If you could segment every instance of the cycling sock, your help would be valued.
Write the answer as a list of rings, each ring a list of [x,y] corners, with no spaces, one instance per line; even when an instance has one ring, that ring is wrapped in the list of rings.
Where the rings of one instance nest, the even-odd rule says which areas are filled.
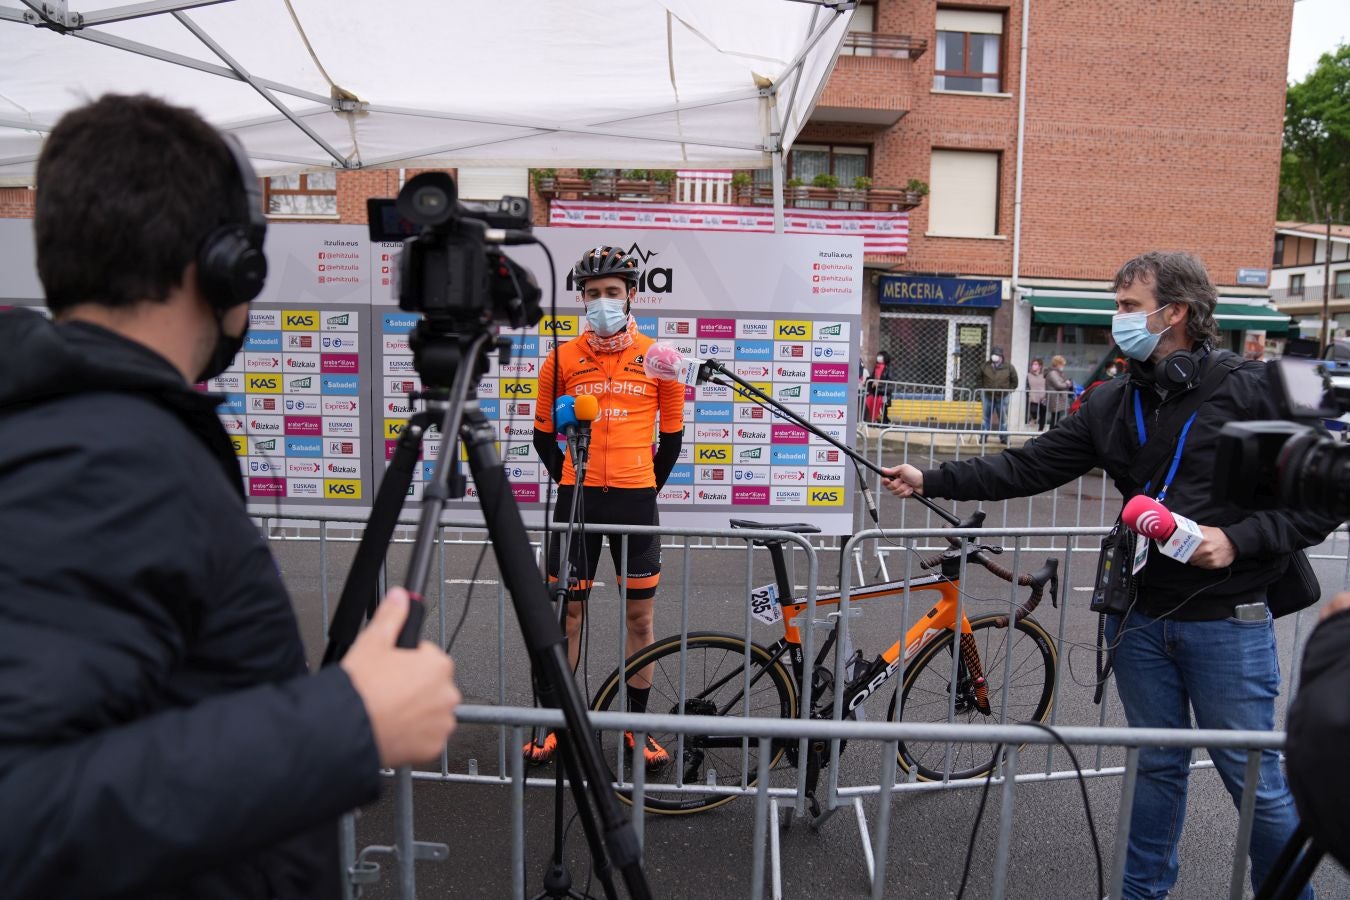
[[[646,712],[651,687],[639,688],[629,685],[627,688],[627,699],[628,711],[638,713]]]

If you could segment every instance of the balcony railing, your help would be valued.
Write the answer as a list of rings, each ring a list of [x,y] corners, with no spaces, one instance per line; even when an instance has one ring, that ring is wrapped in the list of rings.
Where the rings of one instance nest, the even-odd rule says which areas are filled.
[[[746,206],[773,205],[772,184],[756,182],[746,185],[731,185],[727,179],[679,179],[673,182],[630,179],[605,176],[586,179],[575,176],[558,176],[537,179],[536,188],[545,199],[580,199],[654,203],[689,202]],[[904,212],[922,203],[923,193],[893,188],[829,188],[810,186],[789,186],[784,188],[785,207],[886,212]]]
[[[906,35],[873,33],[869,32],[847,32],[841,46],[840,54],[846,56],[868,56],[917,59],[923,55],[928,45],[927,40]]]

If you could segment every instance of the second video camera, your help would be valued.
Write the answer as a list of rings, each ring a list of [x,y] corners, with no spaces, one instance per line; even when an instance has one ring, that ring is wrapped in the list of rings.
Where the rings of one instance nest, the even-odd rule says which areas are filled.
[[[1216,494],[1240,507],[1252,509],[1294,508],[1350,520],[1350,445],[1328,436],[1324,430],[1296,420],[1335,419],[1350,411],[1350,369],[1320,360],[1285,358],[1270,364],[1270,377],[1277,407],[1286,420],[1229,423],[1223,427],[1219,439],[1215,485]]]

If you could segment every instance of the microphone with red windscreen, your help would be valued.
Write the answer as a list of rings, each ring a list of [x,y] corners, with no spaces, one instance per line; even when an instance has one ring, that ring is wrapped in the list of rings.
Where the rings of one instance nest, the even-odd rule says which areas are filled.
[[[1175,514],[1155,499],[1141,494],[1131,498],[1124,507],[1121,518],[1124,525],[1137,534],[1153,539],[1159,550],[1165,555],[1183,563],[1187,562],[1199,546],[1203,538],[1198,525],[1192,520]]]

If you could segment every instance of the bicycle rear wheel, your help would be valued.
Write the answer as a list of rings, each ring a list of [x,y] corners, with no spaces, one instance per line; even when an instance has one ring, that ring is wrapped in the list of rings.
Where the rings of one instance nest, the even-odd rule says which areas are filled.
[[[1009,617],[994,613],[970,620],[974,644],[987,689],[987,700],[981,701],[975,679],[964,658],[959,663],[953,722],[973,724],[1015,724],[1028,721],[1043,722],[1048,716],[1054,700],[1056,653],[1052,639],[1032,617],[1017,623],[1009,648],[1007,628],[995,624]],[[947,723],[952,701],[952,631],[945,631],[922,649],[906,670],[904,680],[889,704],[888,717],[890,721]],[[898,763],[904,771],[915,771],[920,780],[942,780],[949,769],[951,779],[975,778],[989,773],[994,749],[987,742],[905,741],[898,745]],[[1005,684],[1005,663],[1011,653],[1010,676]],[[901,712],[897,716],[897,697]]]
[[[792,718],[797,706],[795,686],[786,667],[765,648],[735,635],[715,632],[693,632],[688,637],[683,658],[679,635],[666,638],[634,654],[625,665],[626,680],[630,680],[648,665],[654,666],[647,710],[651,713]],[[673,764],[648,769],[643,808],[657,814],[684,814],[710,809],[731,801],[736,795],[690,790],[692,786],[713,784],[720,786],[755,786],[760,758],[757,739],[667,732],[649,735],[670,755]],[[608,731],[600,736],[605,758],[622,781],[631,781],[631,752],[622,736]],[[596,711],[618,710],[621,680],[617,669],[608,676],[591,703]],[[771,768],[781,760],[787,744],[778,741],[771,745]],[[684,701],[681,705],[680,662],[685,660]],[[655,782],[684,785],[684,790],[660,789]],[[618,793],[623,802],[631,803],[631,791],[622,788]],[[745,661],[748,647],[750,688],[747,693]]]

